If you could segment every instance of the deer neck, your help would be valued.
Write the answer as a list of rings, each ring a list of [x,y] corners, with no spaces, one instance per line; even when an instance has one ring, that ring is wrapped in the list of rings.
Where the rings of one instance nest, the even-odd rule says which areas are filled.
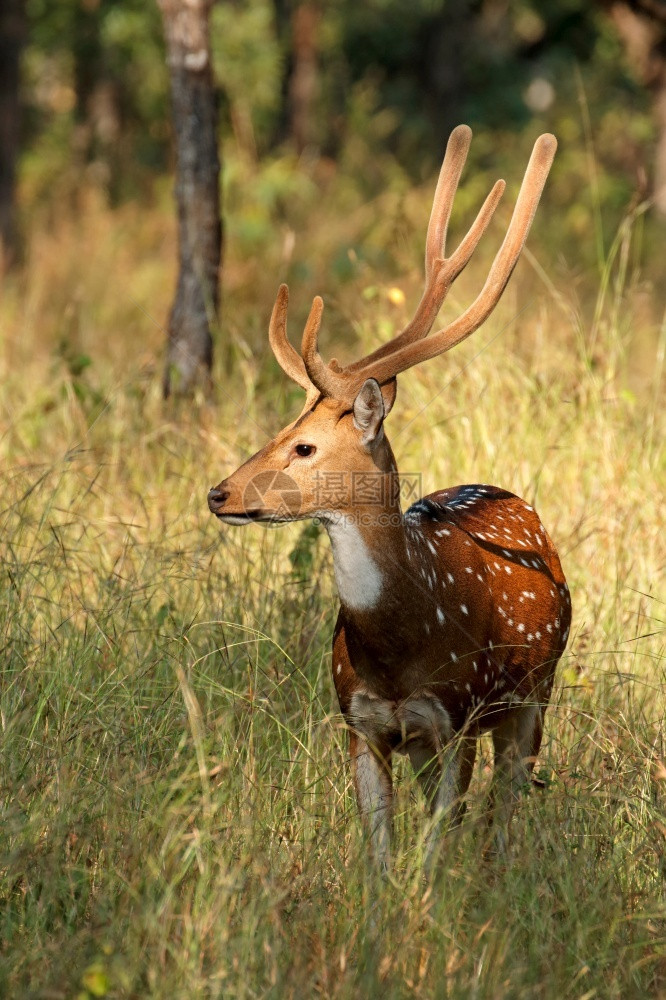
[[[350,503],[344,509],[330,513],[322,518],[331,540],[335,577],[342,606],[350,616],[367,615],[384,608],[394,589],[397,567],[404,565],[406,557],[406,538],[400,502],[396,464],[388,442],[384,439],[378,455],[376,469],[368,476],[355,479]]]

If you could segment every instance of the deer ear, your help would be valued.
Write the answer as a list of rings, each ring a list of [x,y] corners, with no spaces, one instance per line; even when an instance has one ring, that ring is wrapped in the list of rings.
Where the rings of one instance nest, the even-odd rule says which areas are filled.
[[[384,404],[384,417],[388,416],[395,402],[397,391],[397,379],[394,377],[387,383],[381,387],[381,391]]]
[[[376,379],[370,378],[365,381],[358,393],[353,404],[353,421],[355,428],[361,432],[361,445],[368,446],[376,440],[382,429],[382,425],[385,414],[385,404],[381,389]]]

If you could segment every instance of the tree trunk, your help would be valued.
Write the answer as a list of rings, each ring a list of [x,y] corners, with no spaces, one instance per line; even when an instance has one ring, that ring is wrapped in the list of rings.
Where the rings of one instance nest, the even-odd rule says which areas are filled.
[[[163,17],[171,86],[172,116],[176,145],[176,195],[179,230],[179,271],[176,293],[169,317],[167,359],[163,383],[164,395],[190,392],[197,386],[209,387],[213,350],[211,327],[215,325],[219,304],[219,277],[222,243],[219,178],[220,168],[217,140],[216,106],[210,55],[209,32],[210,0],[158,0]]]
[[[18,254],[18,229],[16,221],[16,165],[20,144],[20,58],[25,36],[24,0],[0,0],[0,275],[16,261]]]
[[[292,28],[292,70],[288,88],[290,124],[290,132],[299,155],[313,142],[314,134],[313,120],[318,84],[317,45],[317,34],[319,14],[313,3],[303,2],[294,9],[291,20]]]
[[[625,46],[631,67],[641,81],[650,91],[653,101],[653,118],[657,134],[653,172],[653,200],[656,212],[666,220],[666,4],[659,0],[603,0],[605,6]]]
[[[321,19],[321,3],[317,0],[273,0],[276,34],[284,51],[283,70],[280,89],[279,114],[272,140],[273,144],[291,141],[299,155],[308,147],[327,138],[321,122],[316,119],[316,104],[320,92],[319,69],[319,27]]]
[[[666,220],[666,62],[665,60],[659,88],[654,88],[654,114],[657,131],[657,140],[654,163],[654,199],[656,211],[662,218]]]

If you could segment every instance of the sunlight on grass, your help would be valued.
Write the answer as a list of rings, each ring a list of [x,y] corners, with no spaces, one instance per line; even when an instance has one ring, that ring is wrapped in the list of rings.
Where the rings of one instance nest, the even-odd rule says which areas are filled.
[[[547,787],[524,800],[516,815],[509,863],[481,863],[480,805],[491,761],[485,742],[469,798],[468,827],[444,846],[440,877],[429,887],[422,877],[424,806],[406,766],[399,769],[396,872],[387,884],[374,883],[350,795],[345,738],[330,678],[330,641],[336,609],[327,544],[309,527],[222,529],[206,511],[206,492],[297,411],[296,397],[268,358],[265,323],[280,275],[294,265],[268,246],[264,274],[231,258],[224,318],[237,339],[231,376],[220,363],[215,401],[162,406],[155,358],[163,337],[150,303],[165,301],[172,236],[161,207],[136,217],[91,203],[86,218],[66,220],[31,243],[32,264],[1,306],[0,483],[1,622],[3,655],[0,993],[4,996],[95,997],[632,997],[666,990],[666,911],[663,892],[666,827],[664,442],[663,374],[666,333],[636,324],[639,278],[627,269],[636,218],[620,232],[595,303],[579,303],[572,284],[543,276],[549,252],[535,240],[492,321],[459,349],[404,376],[387,428],[402,471],[421,473],[424,492],[462,482],[495,482],[533,501],[559,549],[572,594],[575,621],[549,712],[538,770]],[[367,264],[331,292],[326,341],[340,357],[372,344],[406,319],[420,282],[411,246],[396,245],[394,262],[406,275],[402,283]],[[478,286],[487,255],[481,253],[444,311],[448,317]],[[294,330],[309,306],[312,277],[294,288]],[[393,223],[408,231],[412,202],[394,210]],[[322,274],[334,241],[330,232],[320,249]],[[300,261],[313,249],[304,235]]]

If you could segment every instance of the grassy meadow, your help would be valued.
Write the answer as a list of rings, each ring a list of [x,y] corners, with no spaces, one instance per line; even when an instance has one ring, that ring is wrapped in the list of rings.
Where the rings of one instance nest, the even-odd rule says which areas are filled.
[[[161,330],[174,284],[175,235],[168,183],[148,199],[110,210],[92,186],[35,211],[27,227],[25,267],[6,282],[0,308],[0,761],[0,996],[11,998],[360,998],[666,998],[666,588],[664,363],[666,326],[641,267],[642,220],[634,209],[587,270],[551,246],[560,208],[547,192],[525,254],[500,306],[486,326],[452,353],[403,376],[387,429],[402,471],[421,474],[423,492],[463,482],[496,482],[534,503],[559,549],[572,594],[575,624],[558,676],[537,771],[547,786],[524,799],[514,819],[509,860],[485,863],[475,827],[490,769],[490,746],[485,739],[469,797],[469,828],[449,844],[435,882],[422,878],[424,801],[403,760],[399,760],[395,871],[388,883],[374,883],[355,813],[342,728],[330,674],[330,639],[337,609],[327,539],[307,524],[274,529],[221,527],[207,512],[206,491],[297,414],[301,395],[279,372],[268,351],[267,320],[279,280],[290,280],[294,342],[315,291],[326,296],[323,349],[345,361],[405,323],[420,291],[422,245],[433,186],[413,190],[399,177],[368,201],[333,180],[277,161],[245,192],[231,163],[223,320],[213,399],[164,404],[160,397]],[[441,313],[451,318],[478,290],[510,209],[505,208]],[[452,230],[459,235],[480,190],[464,181]],[[265,192],[276,187],[287,208],[267,211]],[[593,242],[594,218],[577,238]]]

